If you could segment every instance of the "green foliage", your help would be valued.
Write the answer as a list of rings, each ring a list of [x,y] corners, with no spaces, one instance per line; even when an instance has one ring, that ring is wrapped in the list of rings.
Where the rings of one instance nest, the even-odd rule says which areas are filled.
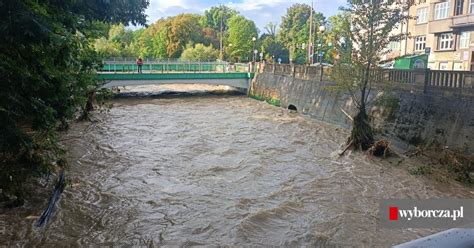
[[[56,130],[67,126],[68,120],[74,118],[77,110],[85,104],[88,94],[96,88],[94,77],[95,69],[98,68],[98,57],[90,45],[90,36],[101,33],[106,25],[98,25],[98,21],[145,24],[144,9],[148,6],[148,2],[143,0],[103,1],[78,0],[74,1],[43,1],[7,0],[1,2],[0,15],[0,29],[3,33],[0,37],[0,72],[2,76],[0,96],[0,187],[3,193],[22,198],[22,185],[28,178],[50,172],[56,163],[61,153],[57,145]]]
[[[373,135],[366,109],[369,104],[376,99],[376,95],[370,93],[375,83],[380,84],[381,80],[378,65],[383,54],[387,52],[387,48],[390,41],[402,39],[403,34],[392,34],[392,31],[396,29],[400,23],[410,17],[405,15],[413,1],[400,2],[396,0],[378,1],[371,1],[367,2],[360,0],[357,1],[348,1],[349,6],[346,11],[351,11],[351,32],[347,30],[347,21],[342,20],[342,31],[350,33],[350,38],[351,50],[341,50],[344,54],[341,55],[342,58],[351,58],[342,62],[336,63],[332,70],[332,77],[336,82],[336,88],[349,92],[354,103],[358,109],[358,112],[354,118],[353,127],[349,141],[355,149],[368,149],[373,141]]]
[[[333,45],[333,49],[328,53],[326,53],[325,61],[330,61],[332,64],[335,57],[339,57],[340,61],[346,63],[350,61],[350,52],[352,48],[351,33],[351,13],[347,11],[343,11],[328,18],[328,30],[326,38],[327,42],[331,42]]]
[[[211,28],[217,32],[221,32],[221,31],[225,32],[228,28],[228,20],[234,16],[238,15],[239,13],[235,10],[224,5],[218,5],[220,6],[211,7],[211,9],[205,11],[203,16],[201,17],[200,22],[202,26]]]
[[[146,28],[134,31],[124,30],[122,25],[112,26],[109,32],[108,38],[102,37],[96,40],[95,45],[95,49],[105,57],[150,57],[163,59],[166,58],[179,58],[186,47],[187,44],[194,44],[199,43],[216,46],[218,42],[216,34],[212,29],[203,27],[200,23],[201,16],[194,14],[182,14],[159,20]]]
[[[169,22],[167,26],[165,26],[166,32],[166,37],[167,49],[168,57],[173,58],[178,58],[181,54],[187,44],[202,43],[202,27],[199,23],[200,16],[193,14],[181,14],[174,17],[170,18]]]
[[[272,98],[270,97],[266,97],[262,95],[260,95],[250,94],[249,96],[254,99],[256,100],[268,102],[266,103],[279,107],[281,106],[281,103],[279,99]]]
[[[199,43],[194,46],[190,45],[188,45],[186,49],[183,52],[181,56],[181,60],[188,61],[214,61],[218,58],[219,52],[219,51],[211,46],[212,45],[206,46],[204,45]]]
[[[133,55],[131,44],[133,40],[134,36],[133,32],[130,30],[126,30],[123,24],[111,25],[108,32],[108,38],[104,37],[95,40],[94,47],[96,51],[105,57],[128,57]]]
[[[254,22],[240,15],[235,15],[229,19],[228,25],[229,25],[227,42],[233,45],[227,49],[231,59],[237,61],[251,61],[252,57],[253,43],[252,38],[257,36],[258,31]]]
[[[280,25],[280,31],[278,34],[278,38],[289,51],[290,60],[304,63],[307,59],[307,48],[302,48],[303,43],[307,45],[309,41],[310,19],[312,8],[306,4],[294,4],[288,8],[286,15],[282,17],[282,22]],[[313,13],[313,32],[314,34],[312,43],[316,44],[322,39],[322,35],[317,32],[319,26],[323,25],[325,22],[325,18],[322,13]]]
[[[473,183],[474,178],[470,175],[474,172],[474,156],[464,155],[461,153],[452,151],[447,149],[443,149],[441,153],[440,163],[446,166],[449,172],[453,174],[458,181],[468,183]]]
[[[277,39],[276,24],[269,22],[265,27],[265,33],[260,37],[261,45],[261,51],[263,51],[266,60],[272,62],[276,62],[280,57],[283,62],[289,62],[289,57],[288,51],[285,47],[282,42]]]

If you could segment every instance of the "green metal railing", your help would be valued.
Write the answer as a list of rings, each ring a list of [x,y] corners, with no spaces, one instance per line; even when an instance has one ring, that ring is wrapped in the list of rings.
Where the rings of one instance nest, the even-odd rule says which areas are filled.
[[[238,72],[222,73],[184,73],[170,73],[166,74],[160,73],[145,73],[141,74],[121,73],[108,73],[98,74],[98,79],[103,80],[172,80],[181,79],[185,80],[200,79],[251,79],[254,77],[254,73],[242,73]]]
[[[187,62],[183,61],[172,61],[146,60],[142,66],[142,71],[145,73],[162,73],[185,72],[249,72],[250,69],[248,64],[232,64],[225,62],[201,62],[191,61]],[[138,71],[138,66],[135,61],[115,60],[108,60],[103,62],[102,72],[126,72],[130,73]]]

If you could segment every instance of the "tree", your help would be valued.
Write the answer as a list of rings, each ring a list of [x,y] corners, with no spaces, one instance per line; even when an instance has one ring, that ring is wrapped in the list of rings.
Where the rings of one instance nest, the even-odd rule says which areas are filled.
[[[312,39],[316,40],[320,39],[317,32],[314,32],[318,26],[323,25],[325,21],[323,14],[319,13],[315,13],[309,5],[305,4],[294,4],[287,9],[287,13],[282,17],[282,21],[278,35],[279,39],[289,51],[290,59],[292,61],[296,61],[303,62],[307,61],[307,48],[302,46],[303,44],[307,45],[309,42],[310,16],[312,10],[313,12],[313,33],[315,34]]]
[[[144,57],[165,58],[179,58],[182,52],[185,48],[187,44],[204,43],[208,43],[202,27],[199,23],[200,17],[199,15],[191,14],[181,14],[176,16],[160,19],[153,24],[144,29],[135,37],[133,39],[132,51],[137,55]]]
[[[289,53],[282,43],[273,37],[267,35],[263,35],[261,38],[261,51],[264,53],[266,61],[277,62],[279,57],[283,62],[289,62]]]
[[[98,1],[87,0],[65,1],[45,1],[3,0],[0,9],[0,29],[3,33],[0,37],[0,72],[2,76],[0,97],[0,184],[2,200],[6,194],[15,196],[19,205],[23,196],[22,183],[33,176],[41,175],[52,170],[54,164],[62,164],[59,158],[60,151],[55,134],[58,128],[66,128],[69,119],[74,118],[78,108],[83,109],[90,93],[96,89],[95,72],[99,64],[99,59],[89,43],[102,28],[97,26],[98,22],[133,24],[146,24],[144,11],[149,2],[145,0]]]
[[[165,27],[166,31],[167,53],[170,58],[178,58],[181,54],[187,44],[189,43],[193,44],[198,42],[202,44],[202,27],[199,22],[201,16],[193,14],[181,14],[171,18],[169,24]]]
[[[350,53],[346,52],[352,50],[351,31],[351,22],[350,24],[351,17],[351,13],[348,11],[343,11],[328,18],[328,24],[327,41],[334,44],[334,48],[328,56],[330,56],[326,59],[334,61],[336,57],[340,57],[345,63],[350,59]]]
[[[200,43],[195,45],[194,44],[194,48],[192,45],[188,45],[186,49],[183,52],[181,56],[181,60],[188,61],[214,61],[218,58],[219,52],[219,51],[211,46],[212,45],[206,46]]]
[[[279,57],[283,61],[288,62],[288,50],[284,46],[277,38],[277,34],[276,29],[277,25],[270,22],[264,27],[265,33],[260,37],[261,43],[261,50],[265,55],[265,59],[274,63]]]
[[[216,48],[219,48],[220,42],[218,35],[214,29],[207,27],[203,27],[202,31],[203,35],[202,40],[204,45],[211,45]]]
[[[140,56],[143,58],[147,57],[162,58],[168,58],[168,52],[167,48],[168,44],[167,37],[167,31],[166,27],[170,25],[170,19],[160,19],[145,29],[137,30],[132,42],[132,50],[135,56]]]
[[[202,16],[200,21],[203,26],[205,27],[209,27],[216,31],[217,32],[221,32],[221,26],[223,31],[227,30],[228,24],[228,20],[232,17],[239,14],[237,11],[224,5],[218,5],[220,6],[211,7],[211,9],[205,11],[203,16]]]
[[[214,30],[215,34],[220,34],[217,38],[219,41],[219,49],[221,52],[220,59],[223,59],[223,48],[225,41],[224,42],[225,34],[228,29],[228,23],[231,18],[239,14],[237,11],[224,5],[219,5],[212,8],[208,10],[206,10],[200,21],[203,27],[207,27]]]
[[[265,33],[270,36],[274,38],[276,38],[276,34],[277,34],[276,30],[277,28],[277,24],[272,23],[274,22],[270,22],[266,24],[264,28]]]
[[[236,15],[229,19],[228,42],[233,45],[228,49],[231,57],[236,59],[239,61],[245,60],[247,61],[251,60],[252,56],[253,41],[252,40],[253,37],[257,37],[258,31],[254,22],[240,15]]]
[[[396,29],[400,23],[410,18],[407,14],[412,1],[405,1],[403,2],[395,0],[377,1],[369,1],[348,1],[349,5],[347,10],[351,12],[352,29],[350,33],[350,40],[353,45],[350,63],[337,63],[333,69],[333,77],[335,80],[338,88],[348,92],[357,108],[357,113],[353,118],[353,124],[351,134],[349,138],[349,145],[356,149],[366,150],[373,144],[374,138],[366,108],[375,98],[371,93],[374,84],[379,82],[379,78],[377,74],[378,66],[381,57],[386,51],[390,41],[399,41],[405,34],[393,34],[392,31]]]
[[[95,50],[105,57],[121,57],[134,56],[131,48],[131,44],[134,38],[133,31],[129,30],[126,30],[124,25],[120,23],[120,24],[110,26],[108,34],[108,38],[104,37],[99,38],[95,40],[94,46]]]

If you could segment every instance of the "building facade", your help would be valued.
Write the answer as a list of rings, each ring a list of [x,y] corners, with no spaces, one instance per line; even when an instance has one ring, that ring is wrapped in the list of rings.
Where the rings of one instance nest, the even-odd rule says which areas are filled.
[[[397,56],[411,54],[421,54],[429,51],[428,64],[429,68],[435,70],[469,70],[474,71],[474,0],[416,0],[416,5],[410,8],[410,16],[414,16],[417,18],[408,21],[407,23],[401,25],[395,32],[408,32],[409,36],[404,40],[397,42],[392,42],[390,46],[392,53],[388,56]]]

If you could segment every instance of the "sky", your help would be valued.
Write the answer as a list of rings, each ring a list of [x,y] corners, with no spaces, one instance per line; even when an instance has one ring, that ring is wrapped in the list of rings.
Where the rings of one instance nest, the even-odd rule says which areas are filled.
[[[203,14],[206,9],[222,4],[226,5],[235,9],[247,18],[253,20],[261,32],[263,28],[269,21],[279,25],[281,22],[281,17],[285,14],[288,7],[295,3],[305,3],[309,5],[311,4],[311,0],[235,0],[233,1],[219,0],[150,0],[150,5],[145,13],[148,15],[148,23],[150,24],[161,18],[176,15],[182,13],[194,13]],[[327,17],[336,14],[338,11],[339,6],[344,6],[347,2],[347,0],[314,0],[314,8],[316,12],[321,12]]]

